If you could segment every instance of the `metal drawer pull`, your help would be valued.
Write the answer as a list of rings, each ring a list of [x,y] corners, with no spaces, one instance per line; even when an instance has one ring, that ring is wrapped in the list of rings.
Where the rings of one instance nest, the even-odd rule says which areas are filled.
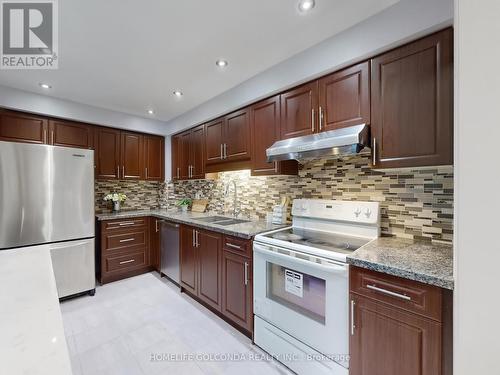
[[[372,154],[373,158],[372,163],[374,165],[376,165],[377,158],[376,157],[376,139],[374,136],[373,141],[373,151],[372,149],[373,156]]]
[[[354,334],[355,327],[354,316],[355,315],[354,312],[355,304],[354,300],[351,300],[351,310],[350,308],[351,319],[350,332],[352,337]]]
[[[195,237],[196,243],[196,247],[199,247],[199,233],[200,232],[196,231],[196,235]]]
[[[221,144],[220,147],[220,158],[222,161],[223,157],[223,144]]]
[[[402,299],[409,301],[411,301],[411,297],[398,293],[394,292],[381,288],[378,287],[374,285],[367,285],[366,287],[369,289],[388,295]]]
[[[195,235],[195,231],[193,228],[192,233],[192,237],[193,235],[192,239],[193,247],[196,247],[196,242],[195,238],[196,234]]]
[[[245,262],[244,265],[244,274],[245,280],[244,280],[245,285],[248,285],[248,266],[249,266],[248,262]]]
[[[120,243],[127,242],[135,240],[135,238],[127,238],[129,239],[125,239],[119,240]]]
[[[240,246],[229,243],[226,243],[227,246],[233,248],[241,250],[241,247]]]
[[[129,259],[131,260],[123,261],[119,262],[120,266],[122,264],[125,264],[130,263],[136,261],[133,259]]]
[[[134,222],[121,222],[123,223],[118,223],[119,226],[124,226],[133,225],[136,223]]]

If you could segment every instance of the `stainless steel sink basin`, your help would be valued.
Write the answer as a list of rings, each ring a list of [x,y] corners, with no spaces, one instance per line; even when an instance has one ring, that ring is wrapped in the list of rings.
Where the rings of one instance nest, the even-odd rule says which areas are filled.
[[[231,218],[220,216],[208,216],[210,217],[197,218],[193,218],[193,220],[200,221],[200,222],[213,223],[218,221],[227,220],[232,220]]]
[[[213,223],[215,224],[225,226],[227,226],[236,224],[245,223],[249,222],[249,220],[235,219],[231,219],[227,220],[215,222]]]

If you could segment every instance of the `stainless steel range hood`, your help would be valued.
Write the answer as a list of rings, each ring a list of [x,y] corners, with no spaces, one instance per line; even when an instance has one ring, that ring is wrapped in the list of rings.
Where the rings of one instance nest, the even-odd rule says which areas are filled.
[[[362,124],[305,136],[287,139],[275,142],[271,147],[266,150],[267,158],[269,162],[273,161],[290,160],[301,160],[317,158],[325,156],[340,156],[356,154],[369,145],[370,136],[369,131],[369,126]]]

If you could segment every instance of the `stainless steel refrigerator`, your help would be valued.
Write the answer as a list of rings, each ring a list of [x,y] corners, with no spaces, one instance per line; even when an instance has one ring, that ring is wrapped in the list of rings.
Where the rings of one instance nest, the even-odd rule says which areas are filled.
[[[58,292],[60,298],[88,291],[91,295],[95,292],[94,219],[94,159],[92,150],[32,144],[0,142],[0,249],[21,248],[34,245],[49,244]]]

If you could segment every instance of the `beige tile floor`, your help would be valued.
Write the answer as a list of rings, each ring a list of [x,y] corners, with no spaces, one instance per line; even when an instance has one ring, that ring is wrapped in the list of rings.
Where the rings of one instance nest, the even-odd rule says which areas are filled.
[[[177,287],[165,279],[160,279],[156,273],[150,273],[98,287],[94,297],[86,296],[62,302],[61,307],[65,329],[74,375],[105,375],[186,374],[192,375],[203,374],[261,374],[292,374],[284,366],[269,358],[263,358],[265,353],[252,344],[250,340],[225,322],[184,294],[180,293]],[[174,359],[175,354],[180,360]]]

